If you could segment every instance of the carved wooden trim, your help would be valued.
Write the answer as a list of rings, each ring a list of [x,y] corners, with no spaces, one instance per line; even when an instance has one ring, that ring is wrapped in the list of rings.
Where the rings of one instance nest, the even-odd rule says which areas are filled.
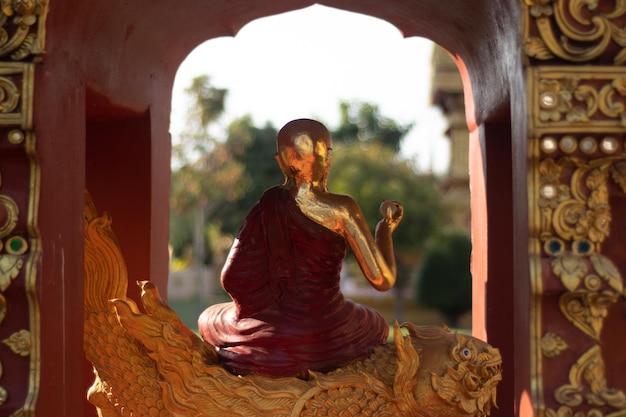
[[[602,345],[602,329],[611,306],[626,295],[621,273],[603,250],[613,217],[609,196],[609,186],[626,192],[626,156],[624,138],[626,127],[624,115],[626,90],[623,72],[614,67],[535,67],[528,71],[529,127],[529,212],[532,302],[531,309],[531,359],[535,408],[547,417],[610,417],[626,415],[626,394],[606,379]],[[557,7],[557,3],[547,2],[546,7]]]
[[[39,192],[39,165],[36,154],[36,137],[33,127],[33,116],[34,76],[36,66],[43,54],[47,1],[31,0],[1,2],[0,7],[0,414],[12,416],[33,416],[39,388],[40,352],[39,340],[40,322],[37,288],[37,268],[41,245],[37,223]]]

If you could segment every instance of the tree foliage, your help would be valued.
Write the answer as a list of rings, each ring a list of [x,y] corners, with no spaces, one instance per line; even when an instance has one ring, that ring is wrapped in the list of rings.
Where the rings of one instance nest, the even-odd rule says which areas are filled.
[[[266,123],[264,127],[256,127],[250,115],[246,115],[231,122],[228,128],[225,146],[238,164],[242,166],[243,170],[241,180],[242,191],[234,201],[223,201],[216,214],[222,221],[225,233],[235,234],[247,213],[261,196],[266,189],[281,183],[283,176],[274,158],[276,150],[276,138],[278,131],[271,123]]]
[[[440,310],[448,319],[451,326],[456,325],[459,315],[471,309],[472,305],[472,280],[470,270],[470,260],[472,247],[470,238],[463,232],[457,231],[447,231],[439,234],[431,241],[426,251],[416,287],[416,300],[422,305]]]
[[[369,103],[341,101],[339,105],[340,118],[340,122],[338,127],[330,132],[335,143],[376,143],[388,147],[397,153],[400,149],[402,140],[414,125],[400,125],[392,119],[382,115],[377,105]]]
[[[175,256],[182,256],[191,244],[194,248],[193,253],[196,262],[206,263],[210,253],[207,249],[206,229],[207,221],[216,220],[215,211],[222,202],[234,201],[243,193],[245,185],[242,181],[244,172],[242,164],[236,160],[224,144],[209,134],[208,125],[218,120],[224,109],[226,90],[213,87],[208,76],[201,76],[193,79],[191,86],[185,91],[193,98],[194,105],[190,110],[190,119],[196,123],[188,123],[189,130],[179,138],[179,142],[173,146],[173,152],[175,168],[172,173],[170,191],[170,206],[172,215],[170,217],[170,243],[173,247]]]
[[[221,89],[212,85],[208,75],[203,75],[193,78],[190,86],[184,91],[194,98],[194,105],[190,109],[188,120],[193,123],[197,123],[200,130],[206,130],[208,125],[218,120],[223,114],[225,107],[225,102],[227,94],[227,89]]]
[[[427,240],[438,229],[441,211],[438,192],[436,186],[436,179],[431,175],[424,175],[416,173],[409,160],[403,159],[395,152],[382,144],[376,143],[365,145],[358,143],[333,145],[333,160],[328,182],[329,188],[332,192],[351,195],[359,204],[372,231],[381,217],[379,207],[382,199],[397,200],[404,205],[404,218],[393,235],[395,250],[397,254],[420,254]]]

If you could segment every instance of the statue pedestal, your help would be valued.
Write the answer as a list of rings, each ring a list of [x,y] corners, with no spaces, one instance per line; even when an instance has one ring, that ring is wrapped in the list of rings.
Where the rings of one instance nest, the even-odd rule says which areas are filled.
[[[151,282],[141,282],[144,313],[126,295],[128,281],[124,261],[111,229],[109,216],[97,216],[93,207],[88,206],[85,220],[85,350],[88,360],[93,363],[96,380],[89,392],[89,399],[104,417],[133,415],[148,416],[330,416],[347,412],[361,416],[385,416],[394,415],[483,416],[489,414],[496,397],[496,387],[501,378],[501,358],[498,350],[475,338],[432,326],[394,325],[394,342],[374,347],[373,353],[328,373],[310,372],[308,379],[290,378],[274,378],[258,375],[237,376],[228,372],[220,365],[216,350],[183,325],[174,311],[161,301],[156,287]]]

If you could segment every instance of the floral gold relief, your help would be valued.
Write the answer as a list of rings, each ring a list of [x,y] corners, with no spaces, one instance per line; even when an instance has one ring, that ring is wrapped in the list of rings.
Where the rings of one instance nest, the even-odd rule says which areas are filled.
[[[524,52],[531,59],[542,61],[551,60],[562,60],[568,62],[582,63],[597,60],[606,61],[616,65],[623,65],[626,61],[626,35],[623,24],[626,7],[623,1],[606,2],[583,0],[524,0],[524,16],[525,20],[524,41]],[[599,7],[608,4],[608,7]]]
[[[623,192],[626,193],[626,161],[621,161],[623,162],[618,162],[612,165],[610,172],[614,182],[619,185]]]
[[[544,159],[539,163],[539,186],[537,202],[540,208],[542,220],[541,227],[542,240],[552,237],[577,242],[572,248],[576,252],[590,253],[598,249],[609,233],[609,226],[612,214],[609,205],[607,187],[611,169],[616,160],[615,158],[603,158],[591,161],[575,156],[564,156],[555,161],[551,156]],[[562,261],[572,263],[571,259]]]
[[[581,257],[569,253],[556,257],[552,262],[553,273],[561,278],[562,283],[569,291],[573,291],[577,289],[582,281],[588,270],[588,267]]]
[[[541,342],[541,349],[544,355],[551,358],[558,356],[564,351],[568,348],[567,343],[560,337],[554,333],[548,332],[542,337]]]
[[[2,342],[9,347],[15,354],[22,356],[28,356],[30,353],[32,344],[31,339],[30,332],[26,330],[21,330],[18,332],[14,333],[8,338]]]
[[[604,320],[608,315],[609,308],[624,294],[622,280],[619,272],[610,260],[602,255],[593,253],[589,257],[593,268],[589,267],[587,262],[579,256],[568,254],[556,257],[552,262],[553,273],[561,279],[562,284],[568,290],[559,297],[559,307],[566,318],[587,335],[599,342]],[[592,269],[592,273],[588,273]]]
[[[8,58],[14,61],[19,61],[29,57],[38,57],[43,53],[45,28],[43,23],[47,9],[48,0],[20,0],[16,1],[2,1],[0,4],[0,58]]]
[[[616,409],[626,409],[626,395],[620,390],[612,388],[608,388],[605,376],[605,366],[601,354],[600,347],[595,345],[581,356],[571,368],[568,377],[569,383],[558,388],[554,394],[558,402],[566,406],[573,407],[579,406],[584,402],[593,406],[609,406]]]

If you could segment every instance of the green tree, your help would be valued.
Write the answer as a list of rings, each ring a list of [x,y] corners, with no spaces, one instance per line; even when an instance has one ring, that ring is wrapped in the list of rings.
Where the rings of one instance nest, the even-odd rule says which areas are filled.
[[[472,282],[470,268],[471,246],[471,239],[462,231],[446,231],[433,238],[427,248],[416,288],[416,300],[422,305],[440,310],[445,316],[450,326],[456,326],[460,315],[470,310],[472,306]]]
[[[338,127],[330,132],[335,143],[353,143],[357,142],[366,143],[377,143],[390,148],[396,152],[400,150],[402,140],[412,128],[413,124],[403,125],[399,125],[397,122],[390,118],[382,116],[377,105],[361,102],[349,102],[343,101],[339,103],[340,118],[340,122]]]
[[[281,183],[283,176],[275,160],[277,129],[269,122],[262,127],[256,127],[250,114],[235,120],[229,124],[225,145],[237,163],[243,167],[241,182],[242,191],[234,201],[224,201],[215,214],[222,220],[224,232],[235,234],[249,210],[256,203],[267,188]]]
[[[210,245],[207,238],[208,221],[216,221],[215,210],[225,201],[235,201],[243,191],[244,184],[241,180],[243,173],[243,167],[224,144],[209,134],[209,126],[218,120],[223,112],[227,90],[213,87],[208,76],[201,76],[192,80],[191,86],[185,92],[192,97],[194,105],[190,108],[188,130],[179,138],[179,142],[173,147],[174,169],[172,173],[170,194],[171,200],[170,228],[172,237],[169,241],[173,246],[175,256],[180,256],[189,251],[188,247],[193,246],[191,264],[197,268],[211,260]]]
[[[438,228],[441,213],[441,208],[436,179],[432,174],[417,174],[410,160],[404,159],[398,154],[385,146],[375,143],[365,146],[356,143],[333,146],[333,160],[328,182],[330,191],[351,195],[360,205],[372,229],[381,218],[379,208],[382,198],[401,201],[405,209],[404,218],[393,235],[397,253],[413,253],[422,251],[426,241]]]
[[[193,78],[191,84],[184,92],[191,95],[194,99],[194,105],[189,110],[189,116],[188,120],[197,126],[201,131],[206,132],[207,127],[212,123],[218,120],[222,115],[224,111],[226,98],[228,90],[218,88],[212,85],[208,75],[203,75]]]

